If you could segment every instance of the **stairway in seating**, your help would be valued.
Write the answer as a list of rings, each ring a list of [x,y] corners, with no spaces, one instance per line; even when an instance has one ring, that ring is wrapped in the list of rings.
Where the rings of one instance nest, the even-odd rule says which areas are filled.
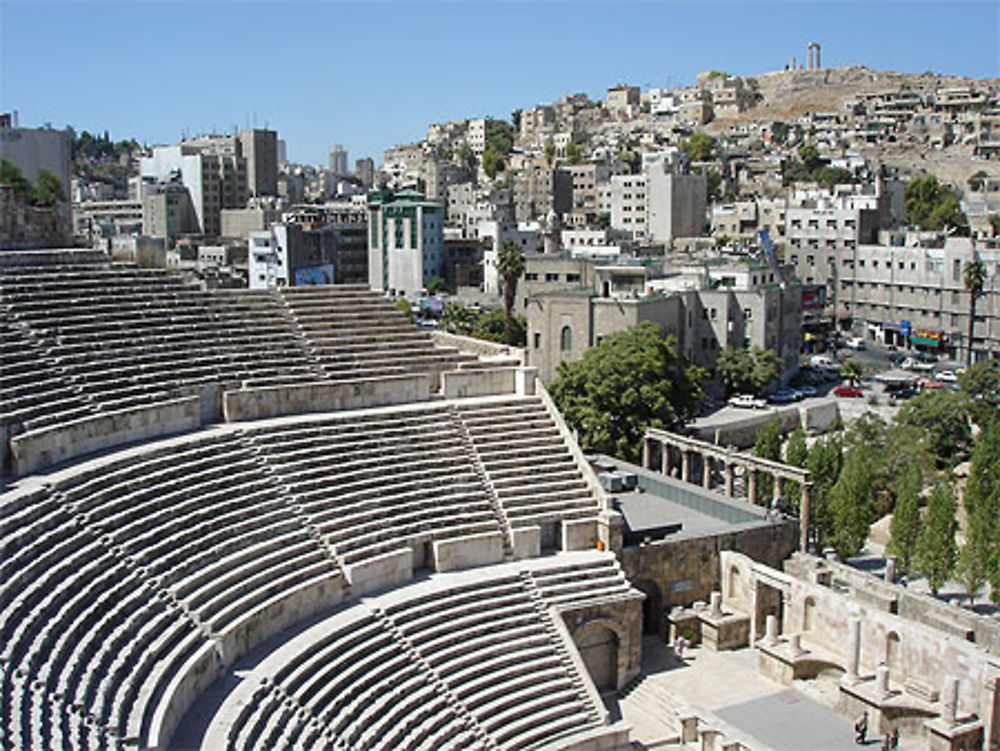
[[[448,405],[448,415],[462,441],[469,464],[481,481],[491,508],[499,521],[503,532],[503,553],[505,562],[513,561],[515,557],[512,541],[512,528],[503,505],[499,502],[499,497],[475,447],[467,426],[454,405]]]
[[[619,702],[621,706],[640,711],[657,721],[670,730],[665,742],[670,745],[679,745],[681,741],[681,724],[680,719],[681,709],[675,697],[657,685],[644,673],[641,673],[619,693]]]
[[[415,663],[419,665],[423,673],[436,687],[440,694],[444,696],[452,709],[465,725],[472,731],[483,748],[492,749],[497,748],[490,734],[481,726],[472,713],[441,678],[437,671],[415,647],[410,639],[380,607],[368,606],[375,620],[383,630],[392,635],[394,643]]]
[[[571,656],[562,634],[556,627],[552,619],[561,617],[547,605],[542,594],[535,584],[532,574],[528,571],[521,571],[519,575],[525,589],[528,593],[532,605],[538,614],[539,618],[553,645],[555,645],[558,657],[566,672],[571,678],[575,692],[581,704],[587,708],[587,717],[600,726],[604,723],[597,707],[593,706],[590,695],[585,688],[584,677],[579,674],[575,662]]]

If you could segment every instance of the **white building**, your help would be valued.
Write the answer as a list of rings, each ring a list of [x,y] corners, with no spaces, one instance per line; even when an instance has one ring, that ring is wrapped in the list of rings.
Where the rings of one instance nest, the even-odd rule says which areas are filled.
[[[425,200],[423,194],[412,191],[402,191],[394,194],[388,190],[373,193],[368,203],[369,221],[369,283],[372,289],[400,296],[415,296],[428,287],[433,277],[444,277],[444,259],[443,234],[445,219],[443,204]]]

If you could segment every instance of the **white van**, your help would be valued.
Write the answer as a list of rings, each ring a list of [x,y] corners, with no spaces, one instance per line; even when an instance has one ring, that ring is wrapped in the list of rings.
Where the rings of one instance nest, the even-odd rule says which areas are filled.
[[[829,356],[821,354],[811,356],[809,363],[811,367],[817,369],[830,369],[839,368],[839,365]]]
[[[851,349],[856,350],[866,350],[866,344],[864,338],[860,337],[853,337],[846,340],[846,346]]]

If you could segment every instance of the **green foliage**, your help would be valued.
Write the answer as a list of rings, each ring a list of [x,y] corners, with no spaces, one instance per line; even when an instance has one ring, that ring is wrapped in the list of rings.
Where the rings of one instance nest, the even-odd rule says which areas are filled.
[[[497,173],[505,170],[505,162],[499,152],[492,146],[488,146],[484,152],[482,160],[483,171],[492,179],[496,177]]]
[[[790,129],[788,124],[781,121],[772,123],[771,128],[773,144],[781,144],[786,143]]]
[[[991,358],[974,364],[959,376],[959,384],[963,392],[968,398],[969,410],[974,421],[981,427],[996,419],[1000,416],[1000,360]]]
[[[779,421],[775,418],[766,423],[757,433],[754,448],[754,455],[768,460],[780,461],[781,457],[782,434]],[[765,472],[758,479],[758,499],[762,499],[768,504],[773,495],[774,485],[774,479],[770,474]]]
[[[512,111],[511,116],[511,120],[513,127],[516,132],[520,130],[523,111],[521,108],[517,108]]]
[[[798,467],[806,467],[809,455],[804,428],[800,425],[790,434],[785,450],[784,463]],[[788,513],[798,515],[801,496],[801,487],[799,483],[786,480],[784,490]]]
[[[442,313],[441,324],[446,331],[454,334],[467,336],[471,335],[475,326],[477,317],[475,313],[465,306],[458,303],[451,302],[447,302]]]
[[[813,173],[813,178],[822,185],[827,188],[831,188],[837,185],[857,182],[854,174],[845,168],[828,166],[822,166]]]
[[[19,168],[12,162],[6,159],[0,159],[0,184],[12,187],[16,196],[26,198],[30,195],[32,188],[30,181],[24,178]]]
[[[947,185],[941,185],[933,174],[927,174],[908,182],[905,192],[905,222],[909,225],[917,225],[926,230],[942,230],[948,228],[956,228],[959,234],[968,234],[968,220],[961,211],[959,195]]]
[[[977,298],[983,294],[987,277],[986,264],[981,260],[975,259],[965,263],[963,271],[963,280],[965,289],[970,293],[970,305],[968,330],[967,367],[971,366],[972,362],[975,320],[976,316]]]
[[[831,489],[829,505],[832,525],[829,541],[841,559],[845,559],[856,554],[863,548],[867,538],[871,521],[871,503],[870,490],[872,475],[871,465],[872,456],[869,447],[855,446],[846,455],[843,467],[837,480]]]
[[[681,142],[680,147],[691,161],[707,161],[711,159],[715,156],[718,145],[717,139],[703,132],[696,132],[689,138]]]
[[[831,532],[833,524],[830,509],[830,493],[839,476],[843,462],[843,447],[840,437],[834,434],[823,437],[815,442],[809,453],[808,466],[813,484],[812,500],[810,522],[818,548],[822,550],[825,540]]]
[[[721,351],[716,362],[716,368],[728,393],[743,391],[758,392],[781,375],[782,365],[781,361],[773,351],[755,346],[751,351],[741,348],[726,348]]]
[[[722,196],[722,175],[718,170],[710,168],[704,171],[706,182],[706,189],[707,199],[710,203],[719,200]]]
[[[499,343],[510,344],[520,347],[526,346],[527,334],[527,323],[525,317],[516,314],[511,317],[511,332],[508,338],[505,327],[505,320],[504,312],[499,309],[494,309],[480,315],[475,321],[471,333],[473,337]]]
[[[555,146],[551,138],[546,141],[544,148],[544,155],[547,165],[552,166],[555,157],[556,151]]]
[[[863,374],[863,366],[855,360],[851,359],[847,359],[841,363],[840,370],[840,376],[849,381],[851,385],[855,385],[860,381]]]
[[[36,184],[32,191],[32,203],[37,206],[48,207],[53,207],[61,203],[65,203],[67,199],[60,180],[55,174],[45,169],[39,169]]]
[[[580,164],[583,160],[583,156],[584,152],[582,147],[575,143],[571,142],[567,144],[565,151],[566,157],[569,164],[574,165]]]
[[[514,129],[511,124],[503,120],[487,119],[485,123],[485,147],[487,151],[491,148],[497,152],[501,157],[505,157],[510,154],[513,148],[514,136]]]
[[[913,562],[920,520],[920,495],[923,483],[923,473],[919,464],[912,463],[896,478],[894,488],[896,499],[890,526],[890,539],[886,553],[896,556],[897,570],[902,575],[910,572]]]
[[[396,308],[405,315],[409,321],[413,322],[413,314],[412,307],[408,301],[404,298],[400,298],[395,301]]]
[[[955,570],[957,553],[955,534],[957,528],[956,513],[957,509],[953,490],[950,484],[941,481],[935,485],[928,502],[917,537],[914,562],[916,571],[925,577],[935,597],[939,589],[949,578]]]
[[[594,220],[594,226],[598,229],[606,229],[610,228],[611,216],[609,212],[602,212],[597,214]]]
[[[558,375],[549,388],[553,398],[570,425],[579,431],[581,443],[588,449],[600,451],[632,461],[639,460],[641,441],[647,427],[667,428],[695,416],[705,397],[701,384],[707,375],[703,369],[689,365],[674,349],[674,340],[663,337],[659,328],[651,322],[644,322],[636,326],[613,334],[587,350],[582,359],[571,363],[560,363]]]
[[[475,155],[468,143],[463,143],[459,146],[457,154],[459,161],[462,165],[473,167],[475,162]]]
[[[502,288],[506,326],[505,341],[509,344],[515,344],[512,316],[516,298],[517,283],[524,270],[525,265],[523,252],[518,244],[511,240],[507,240],[502,245],[497,254],[497,270],[502,282]]]
[[[432,277],[427,286],[427,291],[429,295],[436,295],[446,290],[446,284],[444,279],[439,276]]]
[[[805,144],[798,149],[799,158],[805,168],[811,175],[815,174],[817,170],[826,165],[826,161],[821,156],[817,147],[812,144]]]
[[[969,476],[965,489],[964,502],[967,518],[966,543],[962,549],[959,561],[959,571],[969,596],[973,598],[1000,565],[1000,420],[995,419],[988,422],[979,435],[972,453]]]
[[[988,173],[983,170],[979,170],[968,179],[967,184],[971,191],[979,191],[982,189],[984,180],[989,177]]]
[[[1000,215],[996,214],[988,214],[988,221],[994,236],[1000,235]]]
[[[967,455],[971,445],[971,430],[968,418],[968,399],[964,394],[946,390],[924,391],[906,403],[897,415],[897,424],[914,426],[923,429],[927,436],[927,445],[940,466],[953,466],[958,463]]]

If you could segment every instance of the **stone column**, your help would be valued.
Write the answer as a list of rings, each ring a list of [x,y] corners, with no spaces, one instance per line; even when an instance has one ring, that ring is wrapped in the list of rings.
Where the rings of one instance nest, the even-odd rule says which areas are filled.
[[[957,720],[959,700],[959,680],[951,676],[946,676],[942,684],[941,697],[941,718],[943,722],[949,726],[953,726],[957,724]]]
[[[703,471],[702,484],[705,489],[711,489],[713,462],[713,458],[706,454],[702,454],[703,462]]]
[[[650,441],[649,437],[644,437],[642,445],[642,455],[641,466],[645,469],[650,468],[650,446],[649,448]]]
[[[724,474],[724,490],[726,496],[732,498],[734,494],[734,467],[731,461],[725,461]]]
[[[669,446],[665,441],[661,441],[661,473],[666,476],[669,476],[670,472],[670,450]]]
[[[848,622],[847,666],[847,676],[850,678],[857,678],[859,674],[861,643],[861,618],[851,618]]]
[[[789,638],[789,652],[793,658],[801,656],[805,652],[801,646],[801,634],[792,634]]]
[[[757,503],[757,470],[748,466],[746,467],[748,488],[748,499],[751,504],[756,505]]]
[[[884,573],[884,578],[886,582],[890,583],[894,582],[895,576],[895,572],[896,560],[895,556],[889,556],[886,561],[886,565]]]
[[[889,667],[884,663],[882,663],[877,666],[876,673],[876,693],[879,698],[886,698],[889,694]]]
[[[809,529],[811,500],[812,487],[811,483],[803,483],[800,502],[800,512],[799,516],[800,530],[800,552],[808,552]]]
[[[774,476],[773,499],[776,500],[783,498],[784,478],[775,474]]]
[[[722,599],[722,593],[714,590],[710,595],[710,611],[712,616],[716,617],[720,617],[722,613],[721,603]]]
[[[690,482],[691,466],[691,458],[690,451],[686,449],[681,449],[681,480],[684,482]]]
[[[773,645],[777,643],[778,639],[778,623],[776,615],[767,615],[765,622],[765,642],[769,645]]]

